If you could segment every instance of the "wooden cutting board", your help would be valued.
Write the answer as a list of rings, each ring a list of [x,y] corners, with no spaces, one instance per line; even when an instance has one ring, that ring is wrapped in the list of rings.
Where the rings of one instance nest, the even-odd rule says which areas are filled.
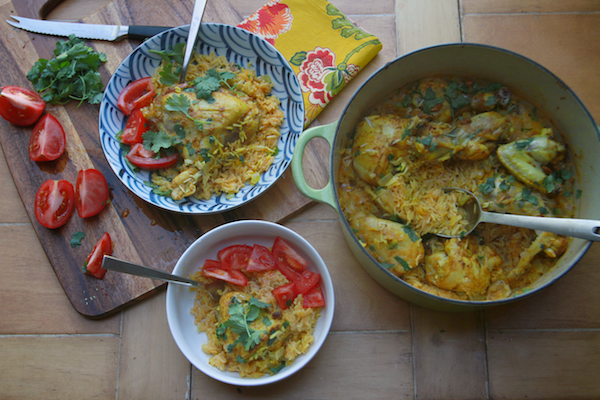
[[[181,215],[160,210],[139,199],[123,186],[107,164],[99,141],[98,124],[99,106],[73,102],[63,106],[46,105],[46,111],[54,115],[64,127],[67,138],[66,154],[54,162],[38,163],[28,160],[28,144],[32,127],[19,127],[0,120],[0,141],[16,186],[41,243],[64,290],[75,309],[83,315],[92,318],[105,317],[155,292],[165,283],[109,271],[101,281],[85,274],[81,270],[85,259],[104,232],[109,232],[113,240],[115,257],[171,272],[178,258],[190,244],[208,230],[227,222],[242,219],[260,219],[278,222],[297,211],[309,202],[296,188],[290,170],[267,192],[247,205],[226,213],[198,217]],[[46,179],[65,179],[74,184],[79,170],[96,167],[107,179],[111,194],[111,202],[99,215],[85,220],[74,213],[66,225],[56,230],[45,229],[36,221],[33,208],[35,192]],[[176,26],[188,24],[193,8],[193,0],[114,0],[106,7],[82,22],[105,24]],[[3,39],[0,45],[0,65],[2,85],[15,85],[32,88],[26,76],[34,62],[41,58],[51,59],[58,37],[34,34],[13,28],[2,21],[0,31]],[[139,43],[125,40],[120,42],[92,41],[87,43],[94,49],[107,55],[108,60],[101,70],[105,85],[121,62]],[[10,19],[10,15],[38,18],[46,0],[14,0],[0,7],[2,20]],[[208,1],[203,21],[236,24],[242,19],[226,0]],[[318,150],[307,148],[304,164],[319,163]],[[79,231],[86,233],[80,247],[72,247],[69,243],[74,233]]]

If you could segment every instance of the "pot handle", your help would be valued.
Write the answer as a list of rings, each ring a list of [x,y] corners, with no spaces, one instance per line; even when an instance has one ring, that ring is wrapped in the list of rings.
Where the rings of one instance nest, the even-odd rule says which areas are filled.
[[[329,177],[329,181],[325,187],[321,189],[314,189],[307,184],[303,171],[302,164],[305,147],[313,138],[320,137],[328,141],[331,149],[333,149],[334,139],[337,126],[337,122],[331,124],[318,126],[305,130],[300,136],[295,146],[292,161],[292,172],[295,183],[301,193],[310,199],[327,204],[337,210],[333,188],[332,177]]]

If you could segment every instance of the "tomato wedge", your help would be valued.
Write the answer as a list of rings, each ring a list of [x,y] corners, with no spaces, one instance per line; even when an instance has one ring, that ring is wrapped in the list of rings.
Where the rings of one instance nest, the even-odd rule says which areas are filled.
[[[31,135],[29,145],[29,159],[40,162],[57,160],[62,155],[65,149],[66,141],[64,129],[58,120],[52,114],[46,114],[36,124]]]
[[[261,245],[255,244],[252,249],[252,250],[248,264],[246,267],[246,271],[256,271],[254,272],[272,270],[276,269],[274,257],[270,251],[267,247]]]
[[[117,101],[117,105],[125,115],[130,115],[134,109],[138,109],[146,106],[150,104],[155,96],[150,77],[145,77],[132,82],[127,85],[120,94]]]
[[[272,292],[282,310],[284,310],[291,306],[294,300],[298,294],[295,281],[275,288]]]
[[[303,308],[309,308],[324,307],[326,304],[322,290],[320,285],[316,285],[309,291],[303,295]]]
[[[284,266],[292,269],[295,271],[300,272],[304,270],[308,266],[308,262],[281,237],[277,237],[274,243],[272,253],[274,257],[277,267]]]
[[[202,273],[205,277],[210,277],[225,281],[236,285],[243,286],[247,286],[248,281],[245,275],[241,271],[235,270],[227,270],[220,268],[203,268]]]
[[[100,279],[104,277],[106,270],[102,268],[102,264],[104,255],[112,255],[112,242],[109,234],[106,231],[96,244],[92,251],[88,256],[84,265],[82,269],[84,273],[88,274]]]
[[[73,212],[74,206],[74,190],[72,184],[65,180],[55,180],[49,179],[42,184],[36,193],[34,207],[35,215],[38,222],[43,226],[50,229],[55,229],[65,224],[68,220]]]
[[[124,144],[131,145],[138,143],[142,143],[143,139],[142,135],[148,130],[147,125],[147,121],[140,109],[134,109],[131,114],[128,118],[125,126],[120,136],[120,142]]]
[[[177,163],[177,154],[172,154],[172,155],[159,158],[154,158],[156,154],[153,152],[145,148],[142,143],[138,143],[133,145],[126,157],[132,164],[140,168],[149,170],[158,169],[169,168]]]
[[[213,260],[207,259],[204,264],[203,269],[213,269],[217,268],[221,269],[222,267],[221,262],[219,261]]]
[[[302,271],[300,278],[296,281],[296,285],[298,293],[303,294],[307,293],[309,291],[314,287],[320,283],[321,275],[313,272],[309,270]]]
[[[248,264],[253,247],[246,245],[232,245],[222,249],[218,253],[218,258],[221,262],[224,269],[241,270],[245,269]]]
[[[0,97],[0,115],[6,120],[16,125],[23,126],[31,125],[39,119],[45,106],[45,102],[37,92],[17,86],[8,85],[1,88]]]
[[[78,214],[81,218],[85,218],[93,216],[99,213],[105,207],[109,200],[109,191],[106,179],[101,172],[95,169],[79,170],[75,188],[75,204]]]

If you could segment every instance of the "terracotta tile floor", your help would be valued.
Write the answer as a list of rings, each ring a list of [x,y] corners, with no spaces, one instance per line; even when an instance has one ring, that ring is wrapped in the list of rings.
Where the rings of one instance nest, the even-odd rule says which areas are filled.
[[[0,237],[0,399],[60,398],[137,399],[224,399],[246,397],[266,398],[391,399],[525,399],[600,398],[600,290],[600,246],[595,243],[575,268],[554,286],[531,299],[481,312],[453,314],[421,309],[393,296],[371,279],[348,251],[335,211],[323,205],[314,205],[284,222],[314,245],[329,266],[336,285],[336,314],[331,333],[320,353],[303,371],[283,382],[259,389],[236,388],[211,380],[190,365],[177,348],[169,332],[164,311],[165,296],[162,292],[108,319],[93,322],[77,314],[68,301],[48,262],[13,182],[4,155],[0,151]],[[384,49],[317,119],[322,124],[336,121],[355,90],[365,78],[395,57],[424,46],[455,41],[483,43],[511,49],[541,63],[565,81],[585,103],[596,120],[600,120],[600,2],[594,1],[473,0],[426,2],[419,0],[374,0],[367,2],[340,0],[333,4],[383,41]],[[240,15],[246,16],[262,5],[265,0],[230,0]],[[92,0],[69,0],[60,12],[94,11]],[[11,7],[9,2],[1,2],[0,7]]]

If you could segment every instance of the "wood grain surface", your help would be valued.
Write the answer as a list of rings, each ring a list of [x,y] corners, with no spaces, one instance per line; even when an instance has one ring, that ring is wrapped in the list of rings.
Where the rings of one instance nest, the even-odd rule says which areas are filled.
[[[178,258],[191,243],[207,231],[226,222],[242,219],[260,219],[279,222],[310,202],[296,190],[290,170],[267,192],[249,204],[229,212],[205,216],[189,216],[163,211],[139,199],[121,184],[106,162],[99,140],[98,127],[98,105],[71,103],[61,106],[46,105],[46,112],[53,114],[63,125],[67,138],[66,152],[57,161],[46,163],[36,163],[28,159],[28,143],[32,127],[18,127],[2,120],[0,124],[0,141],[16,186],[40,241],[69,300],[78,312],[88,317],[98,318],[107,316],[154,292],[163,283],[109,271],[102,280],[83,274],[81,268],[87,256],[105,231],[113,238],[115,257],[167,271],[172,270]],[[79,170],[95,167],[105,175],[109,185],[111,202],[99,215],[85,220],[74,214],[65,226],[55,230],[44,229],[35,219],[33,205],[35,194],[40,185],[48,179],[64,179],[74,184]],[[187,24],[193,8],[193,1],[138,1],[114,0],[98,12],[84,19],[83,22],[104,24],[177,26]],[[30,33],[12,28],[7,24],[0,24],[3,41],[0,45],[0,67],[5,74],[1,83],[32,87],[25,75],[38,58],[51,58],[58,38]],[[100,68],[105,84],[121,62],[139,43],[125,40],[120,42],[93,41],[87,43],[94,49],[107,55],[108,61]],[[37,18],[45,4],[43,0],[15,0],[0,7],[2,19],[8,19],[11,14],[33,18]],[[227,1],[208,2],[203,21],[236,24],[242,19]],[[314,144],[306,149],[305,164],[319,163],[319,151]],[[73,247],[69,244],[74,232],[83,231],[86,235],[80,247]]]

